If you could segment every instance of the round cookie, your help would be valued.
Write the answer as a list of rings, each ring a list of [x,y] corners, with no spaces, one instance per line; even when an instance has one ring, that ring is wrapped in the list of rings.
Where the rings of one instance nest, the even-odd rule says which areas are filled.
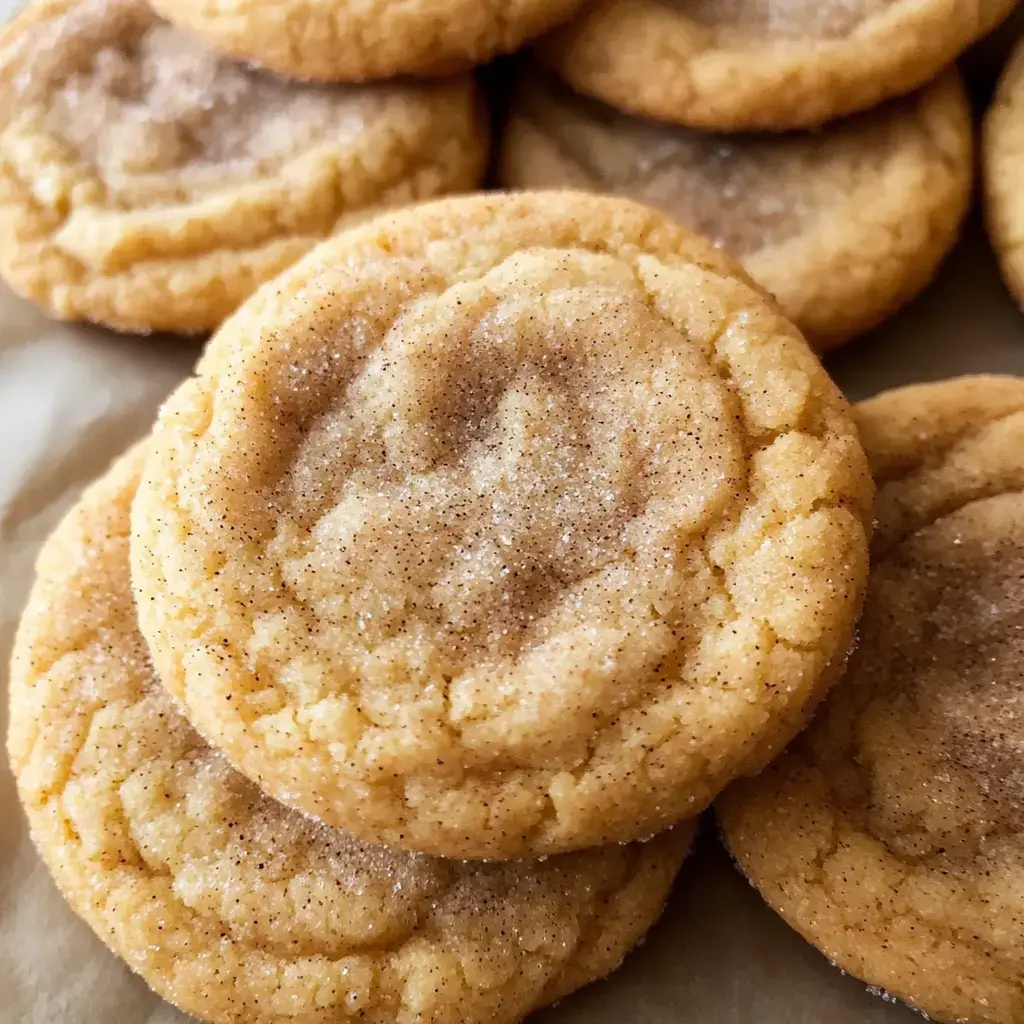
[[[584,0],[380,0],[245,0],[241,4],[225,0],[157,0],[153,5],[162,15],[223,52],[300,80],[363,81],[407,74],[432,76],[462,71],[518,49],[525,42],[562,24],[578,10]]]
[[[840,968],[912,1004],[936,1020],[1015,1024],[1024,1018],[1024,760],[1021,668],[1024,652],[1024,378],[979,377],[899,389],[862,404],[856,412],[879,491],[872,568],[859,645],[844,679],[837,685],[809,729],[763,775],[728,789],[717,807],[729,849],[769,904]]]
[[[445,200],[385,217],[330,241],[259,293],[219,334],[199,373],[169,399],[133,510],[133,572],[142,626],[161,676],[197,727],[270,794],[367,839],[443,855],[494,858],[536,855],[647,836],[700,810],[731,777],[762,764],[799,729],[846,651],[860,603],[873,492],[848,408],[802,339],[726,256],[656,211],[624,200],[568,192]]]
[[[145,446],[134,449],[92,487],[43,548],[36,582],[15,643],[10,700],[9,751],[34,840],[68,901],[106,943],[163,996],[190,1013],[214,1022],[451,1022],[516,1022],[527,1012],[613,970],[657,917],[694,831],[690,823],[643,844],[600,848],[541,861],[488,865],[444,861],[363,844],[271,801],[235,772],[189,726],[152,673],[133,607],[129,558],[129,508],[145,456]]]
[[[669,122],[718,131],[771,130],[811,127],[870,107],[923,85],[1010,12],[1016,0],[824,0],[597,0],[568,26],[552,34],[538,46],[538,54],[575,87],[624,111]]]
[[[1019,304],[1024,305],[1024,204],[1020,192],[1020,182],[1024,173],[1024,42],[1015,50],[1002,75],[991,106],[986,115],[983,132],[982,159],[985,199],[985,213],[988,232],[998,258],[1003,277]]]
[[[972,172],[971,116],[960,80],[953,71],[919,93],[812,133],[722,136],[636,119],[572,92],[549,76],[532,75],[518,90],[501,152],[502,183],[513,188],[581,188],[624,195],[660,208],[730,251],[756,280],[777,298],[784,313],[820,352],[870,328],[915,296],[925,286],[954,240],[969,200]]]
[[[401,203],[476,187],[486,159],[486,141],[475,86],[469,77],[436,83],[348,87],[303,87],[236,64],[163,21],[139,0],[40,0],[21,14],[0,38],[0,273],[13,289],[59,318],[91,321],[128,331],[200,332],[214,328],[261,283],[291,263],[348,218],[375,206]]]

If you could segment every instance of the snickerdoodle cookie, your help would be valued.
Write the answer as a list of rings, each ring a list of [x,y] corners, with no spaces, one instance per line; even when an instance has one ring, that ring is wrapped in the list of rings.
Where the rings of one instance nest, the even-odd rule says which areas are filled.
[[[15,290],[60,318],[93,321],[124,330],[193,332],[212,329],[262,282],[284,268],[357,210],[473,188],[482,172],[486,146],[475,89],[469,78],[427,85],[405,84],[359,87],[302,87],[238,65],[158,18],[141,0],[37,0],[0,37],[0,273]]]
[[[873,106],[883,100],[909,92],[931,79],[971,43],[996,25],[1013,7],[1016,0],[597,0],[568,26],[551,35],[539,45],[539,54],[576,88],[634,114],[711,130],[780,129],[808,127]]]
[[[362,844],[272,801],[232,770],[189,726],[154,676],[135,618],[129,567],[129,510],[146,450],[139,447],[90,489],[48,542],[38,562],[38,577],[18,634],[12,668],[9,751],[35,842],[68,901],[105,942],[164,997],[205,1020],[315,1024],[421,1022],[508,1022],[614,969],[657,917],[694,829],[688,823],[645,844],[599,848],[541,861],[488,865],[444,861]]]
[[[869,328],[912,298],[925,285],[954,241],[968,202],[972,173],[971,121],[968,104],[958,77],[952,72],[918,94],[814,132],[724,136],[637,119],[574,93],[549,76],[534,73],[519,86],[503,146],[501,171],[504,185],[519,188],[581,188],[625,195],[661,208],[733,253],[756,280],[777,298],[784,312],[820,352]]]
[[[1020,186],[1024,178],[1024,41],[1016,50],[1003,73],[992,104],[985,118],[982,152],[986,218],[989,234],[1007,285],[1020,304],[1024,305],[1024,195]]]
[[[1024,1015],[1024,559],[1024,378],[980,377],[899,389],[859,406],[861,434],[878,483],[878,521],[860,644],[848,670],[805,735],[759,778],[737,784],[720,800],[719,811],[729,848],[770,905],[841,968],[898,996],[938,1020],[1020,1024]]]
[[[167,403],[133,511],[133,570],[142,626],[161,676],[198,728],[269,793],[365,838],[450,856],[507,857],[545,853],[646,836],[701,809],[732,776],[761,764],[801,726],[847,649],[865,580],[872,488],[848,408],[800,336],[724,254],[652,209],[621,199],[570,193],[525,193],[443,201],[393,215],[329,241],[259,294],[216,337],[213,356]]]
[[[518,49],[523,43],[567,21],[579,8],[583,0],[332,0],[157,0],[152,5],[165,17],[224,52],[296,79],[330,81],[362,81],[406,74],[431,76],[461,71]]]

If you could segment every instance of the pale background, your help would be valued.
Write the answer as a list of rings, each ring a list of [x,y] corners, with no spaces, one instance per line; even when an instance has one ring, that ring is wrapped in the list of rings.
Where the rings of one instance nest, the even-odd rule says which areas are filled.
[[[27,591],[37,546],[85,483],[149,426],[159,402],[194,363],[198,345],[171,339],[138,339],[52,324],[0,287],[0,691],[7,692],[6,661],[16,620]],[[666,916],[618,974],[533,1019],[539,1024],[908,1024],[919,1017],[867,993],[862,983],[843,976],[778,920],[727,862],[708,825],[694,857],[685,865]],[[0,1024],[184,1024],[188,1019],[150,994],[67,909],[31,849],[7,767],[0,762]],[[830,359],[828,366],[852,400],[895,385],[977,371],[1024,373],[1024,317],[1004,290],[975,213],[936,283],[910,309]],[[1006,29],[965,62],[981,105],[1013,27]],[[0,693],[0,730],[6,733],[6,700]],[[0,16],[16,5],[0,0]]]

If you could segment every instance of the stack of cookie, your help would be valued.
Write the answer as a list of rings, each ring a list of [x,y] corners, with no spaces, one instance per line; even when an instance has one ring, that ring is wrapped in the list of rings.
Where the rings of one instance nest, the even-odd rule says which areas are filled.
[[[495,0],[217,5],[177,0],[36,0],[0,38],[0,274],[52,314],[132,331],[217,332],[148,435],[91,487],[43,548],[11,663],[9,754],[35,843],[68,902],[110,948],[174,1005],[216,1024],[507,1024],[614,970],[659,916],[704,809],[715,804],[729,850],[772,907],[840,966],[945,1021],[1024,1022],[1024,710],[1019,666],[1024,650],[1024,381],[984,376],[885,394],[851,412],[814,355],[873,325],[921,289],[953,241],[968,201],[972,158],[970,115],[952,60],[1010,9],[1013,0],[862,0],[822,6],[775,0]],[[1015,166],[1024,158],[1024,56],[1016,56],[987,119],[985,156],[989,227],[1009,284],[1024,302],[1024,219]],[[480,184],[488,138],[470,68],[549,29],[516,92],[499,162],[503,184],[527,191],[422,202]]]
[[[14,290],[59,318],[88,321],[127,331],[204,332],[216,327],[261,283],[292,263],[316,242],[370,210],[472,189],[480,183],[487,162],[488,138],[481,100],[468,68],[555,24],[578,6],[578,0],[521,0],[512,6],[468,0],[457,3],[345,4],[302,2],[228,7],[171,2],[154,5],[174,26],[140,0],[35,0],[4,32],[0,42],[0,272]],[[427,80],[395,79],[405,73],[454,76]]]
[[[773,295],[820,352],[876,324],[921,291],[951,246],[968,203],[972,171],[971,121],[962,85],[951,64],[960,52],[1009,13],[1015,0],[905,0],[809,3],[775,0],[691,0],[680,4],[637,0],[598,0],[536,47],[543,66],[529,70],[517,94],[503,144],[502,180],[508,187],[571,187],[618,193],[658,206],[727,248]]]
[[[873,489],[851,412],[798,332],[725,254],[656,211],[625,200],[570,192],[443,200],[387,215],[328,240],[259,291],[216,334],[195,372],[167,401],[154,432],[91,488],[44,548],[13,657],[9,751],[39,852],[73,907],[157,992],[198,1017],[218,1022],[509,1022],[612,970],[657,917],[693,833],[693,819],[734,777],[760,769],[798,732],[844,663],[866,584]]]

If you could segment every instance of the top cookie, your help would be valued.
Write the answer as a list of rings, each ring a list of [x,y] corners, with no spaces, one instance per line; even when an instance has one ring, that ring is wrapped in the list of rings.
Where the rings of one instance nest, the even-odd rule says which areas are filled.
[[[348,217],[371,208],[476,187],[488,149],[475,87],[470,77],[427,85],[399,84],[359,87],[308,87],[240,66],[160,19],[140,0],[41,0],[24,11],[0,38],[0,271],[13,289],[59,317],[99,322],[122,330],[195,332],[213,329],[262,282],[291,263]]]
[[[614,969],[657,917],[694,830],[685,825],[643,844],[598,848],[539,861],[484,865],[427,858],[362,843],[279,805],[238,775],[188,724],[155,677],[137,628],[129,571],[129,509],[145,455],[145,441],[90,487],[47,542],[39,557],[36,580],[16,640],[12,662],[8,748],[34,841],[67,900],[101,938],[166,999],[205,1020],[233,1024],[506,1024]],[[92,1019],[83,1005],[75,1019]]]
[[[219,334],[203,367],[168,401],[133,511],[133,569],[142,625],[165,683],[203,733],[271,794],[365,838],[451,856],[513,858],[644,836],[700,810],[730,778],[761,763],[799,728],[847,649],[864,579],[872,489],[847,406],[801,338],[725,255],[655,211],[622,200],[567,193],[530,193],[436,203],[387,217],[328,242],[248,303]]]
[[[363,81],[405,74],[430,75],[448,74],[482,64],[501,54],[515,51],[526,41],[553,28],[570,18],[584,0],[385,0],[244,0],[240,3],[223,0],[156,0],[152,6],[168,19],[209,42],[218,49],[296,79],[328,81]]]
[[[929,80],[977,38],[996,25],[1013,8],[1013,0],[825,0],[597,0],[567,27],[555,33],[540,44],[538,53],[575,87],[630,113],[711,130],[780,129],[815,126],[910,91]]]
[[[936,1020],[1015,1024],[1024,1019],[1024,903],[1020,882],[1024,868],[1024,693],[1021,683],[1024,631],[1024,378],[981,377],[896,389],[857,408],[862,437],[879,487],[870,587],[851,666],[809,728],[764,775],[731,788],[718,804],[729,847],[770,904],[841,968],[914,1004]]]

